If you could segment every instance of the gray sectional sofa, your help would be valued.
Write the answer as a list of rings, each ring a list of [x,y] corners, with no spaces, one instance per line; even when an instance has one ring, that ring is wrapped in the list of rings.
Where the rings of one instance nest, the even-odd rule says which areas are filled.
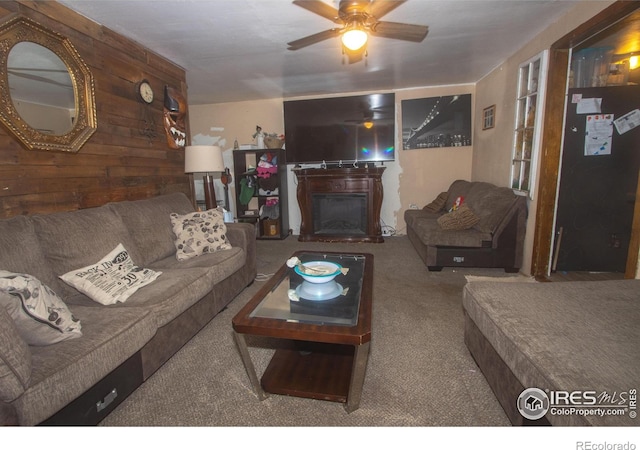
[[[637,394],[640,366],[640,280],[614,280],[581,282],[509,282],[476,281],[466,284],[463,293],[463,307],[465,319],[465,342],[512,423],[516,425],[603,426],[639,426],[640,420],[637,416]],[[537,389],[547,394],[549,405],[530,412],[517,402],[524,390]]]
[[[503,268],[508,272],[518,272],[521,266],[526,226],[527,209],[526,198],[515,194],[511,189],[484,182],[473,182],[462,180],[455,180],[446,192],[441,193],[436,200],[423,208],[406,210],[404,216],[407,228],[407,235],[421,258],[430,271],[440,271],[444,267],[480,267]],[[445,223],[444,219],[457,214],[448,214],[458,197],[462,197],[466,211],[474,220],[468,221],[469,217],[453,218]]]
[[[118,202],[79,211],[16,217],[0,221],[0,270],[30,274],[52,289],[81,323],[82,336],[48,345],[26,345],[17,337],[9,316],[3,310],[0,319],[0,425],[66,424],[96,424],[151,375],[246,287],[253,282],[256,274],[255,231],[250,224],[227,224],[226,236],[232,247],[181,261],[176,258],[175,237],[170,219],[170,213],[187,214],[194,211],[192,203],[184,194],[176,193],[143,200]],[[114,249],[119,244],[124,245],[135,265],[163,273],[154,281],[139,289],[123,303],[104,305],[96,302],[61,280],[60,275],[95,263]]]

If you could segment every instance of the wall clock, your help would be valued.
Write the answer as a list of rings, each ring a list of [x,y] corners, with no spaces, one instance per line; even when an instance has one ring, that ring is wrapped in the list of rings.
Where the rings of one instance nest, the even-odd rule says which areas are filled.
[[[156,125],[151,110],[151,105],[154,99],[154,92],[148,80],[144,79],[136,84],[136,93],[139,100],[145,105],[141,107],[141,117],[139,123],[139,131],[141,135],[146,136],[149,140],[149,144],[157,136]]]
[[[152,104],[154,97],[154,93],[152,88],[148,80],[144,79],[137,84],[137,93],[140,99],[144,102],[148,104]]]

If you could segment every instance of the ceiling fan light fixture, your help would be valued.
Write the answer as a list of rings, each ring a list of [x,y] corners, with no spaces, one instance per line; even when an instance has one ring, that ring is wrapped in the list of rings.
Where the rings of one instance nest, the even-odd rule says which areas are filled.
[[[373,126],[374,125],[372,121],[365,121],[363,124],[366,129],[371,129]]]
[[[353,28],[343,33],[341,39],[344,46],[348,49],[352,51],[356,51],[360,49],[367,43],[368,37],[367,33],[362,30],[357,28]]]

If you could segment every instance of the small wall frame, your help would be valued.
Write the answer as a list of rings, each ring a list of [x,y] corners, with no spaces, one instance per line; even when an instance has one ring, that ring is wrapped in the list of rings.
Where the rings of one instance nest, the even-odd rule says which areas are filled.
[[[496,105],[491,105],[483,110],[483,130],[494,128],[495,122],[495,115]]]

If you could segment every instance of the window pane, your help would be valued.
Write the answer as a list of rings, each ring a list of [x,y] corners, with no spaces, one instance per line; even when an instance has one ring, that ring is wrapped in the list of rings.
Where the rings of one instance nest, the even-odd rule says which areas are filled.
[[[532,101],[530,102],[528,110],[526,116],[526,121],[525,126],[528,127],[534,127],[535,125],[536,109],[536,104],[535,102],[536,96],[533,96]]]
[[[538,84],[540,68],[540,60],[538,59],[531,64],[530,74],[529,93],[534,93],[538,91]]]
[[[526,66],[521,68],[519,84],[519,90],[518,97],[522,97],[526,95],[528,91],[529,83],[529,70],[528,65]]]
[[[523,154],[523,159],[530,160],[532,154],[533,136],[533,128],[526,128],[524,131]]]
[[[517,119],[516,128],[520,128],[524,127],[525,123],[526,116],[525,111],[526,113],[526,104],[525,100],[520,100],[517,104],[517,108],[516,115]]]
[[[520,189],[523,190],[528,191],[529,189],[530,167],[531,162],[523,162],[522,165],[522,177],[520,182],[521,186]]]
[[[512,171],[512,180],[511,185],[512,189],[520,189],[520,179],[521,163],[516,161],[513,162]]]
[[[523,155],[524,135],[524,129],[520,129],[516,131],[516,136],[515,141],[514,154],[513,159],[518,160],[522,159]]]

